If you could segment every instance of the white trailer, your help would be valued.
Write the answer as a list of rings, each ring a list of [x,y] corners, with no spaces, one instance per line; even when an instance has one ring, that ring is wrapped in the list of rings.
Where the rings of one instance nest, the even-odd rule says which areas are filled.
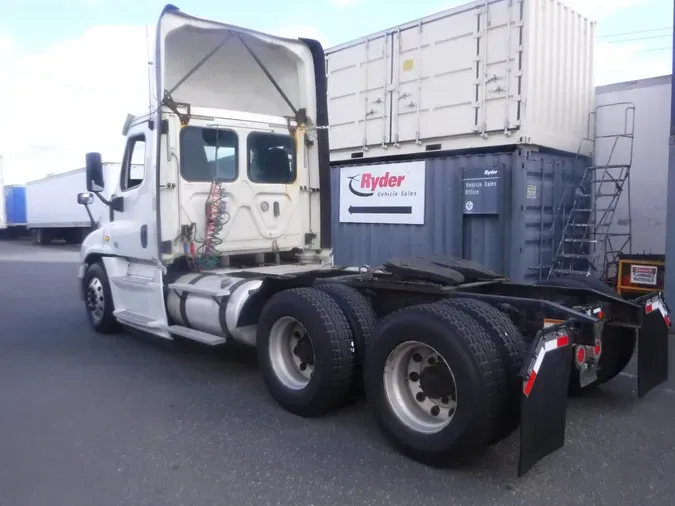
[[[665,255],[666,221],[668,166],[672,76],[668,75],[634,81],[617,83],[601,86],[596,89],[598,106],[617,104],[627,104],[616,114],[602,114],[597,117],[596,132],[613,140],[611,136],[622,134],[625,129],[625,107],[633,107],[634,124],[631,133],[633,137],[618,145],[611,162],[617,164],[627,164],[630,168],[629,195],[625,190],[618,200],[614,219],[609,228],[610,233],[631,233],[631,249],[629,253]],[[596,165],[606,164],[609,157],[607,151],[611,145],[602,150],[596,150]]]
[[[95,226],[92,222],[86,209],[78,204],[78,194],[86,189],[85,172],[84,167],[68,172],[52,175],[26,183],[26,204],[27,226],[33,237],[34,243],[42,245],[51,243],[55,239],[62,239],[71,244],[78,244]],[[116,181],[119,177],[121,163],[104,163],[103,167],[108,193],[114,191]],[[107,207],[98,198],[90,209],[95,222],[100,222],[103,213],[108,211]]]
[[[153,82],[159,87],[151,113],[129,118],[123,129],[127,144],[118,192],[105,200],[110,210],[82,244],[79,274],[82,298],[92,327],[101,334],[114,332],[120,325],[177,343],[191,340],[215,347],[234,341],[257,348],[261,373],[272,397],[286,410],[303,417],[318,416],[359,398],[364,391],[379,428],[402,452],[423,463],[453,465],[509,435],[520,425],[519,475],[565,443],[565,404],[569,389],[591,388],[612,379],[629,363],[639,333],[638,390],[641,396],[667,379],[668,311],[658,291],[631,302],[618,298],[607,286],[591,278],[553,280],[541,286],[515,284],[473,262],[450,258],[393,259],[376,268],[331,265],[331,204],[325,57],[321,44],[312,40],[282,38],[187,15],[168,4],[158,22]],[[77,199],[89,206],[107,186],[99,153],[86,154],[86,191]]]
[[[521,144],[540,146],[568,152],[577,152],[588,131],[589,114],[594,107],[593,60],[595,24],[557,0],[479,0],[338,45],[326,51],[330,124],[331,160],[336,161],[465,149],[480,149]],[[585,142],[580,153],[590,155],[593,146]]]

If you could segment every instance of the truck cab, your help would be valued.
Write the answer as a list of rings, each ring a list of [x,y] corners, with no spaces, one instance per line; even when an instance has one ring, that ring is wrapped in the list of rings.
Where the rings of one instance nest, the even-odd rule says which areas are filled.
[[[322,47],[317,41],[281,38],[190,16],[168,4],[158,21],[152,90],[158,100],[147,113],[128,116],[123,128],[126,143],[118,186],[109,198],[102,197],[105,187],[100,154],[87,154],[87,193],[78,198],[85,205],[97,198],[103,200],[110,209],[100,224],[82,243],[82,279],[88,266],[99,261],[105,267],[117,319],[170,339],[164,296],[164,277],[219,268],[223,272],[237,268],[318,265],[330,264],[330,215],[329,170],[324,60]]]

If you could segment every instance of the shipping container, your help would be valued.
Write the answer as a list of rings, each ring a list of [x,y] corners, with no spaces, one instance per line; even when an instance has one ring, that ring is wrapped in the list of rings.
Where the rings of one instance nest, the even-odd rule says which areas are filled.
[[[8,227],[17,226],[25,226],[27,222],[26,217],[26,189],[24,185],[7,185],[4,190],[6,223]]]
[[[413,21],[326,50],[329,104],[331,159],[336,161],[358,158],[376,158],[417,153],[531,144],[561,151],[591,155],[593,146],[580,141],[588,136],[589,116],[594,106],[593,63],[595,24],[557,0],[480,0]]]
[[[432,254],[453,256],[474,260],[519,282],[528,282],[545,278],[552,260],[553,251],[560,240],[561,226],[553,227],[555,212],[561,204],[566,209],[571,208],[574,190],[590,160],[576,155],[519,149],[492,154],[450,155],[431,159],[391,163],[351,164],[335,165],[331,170],[334,263],[341,265],[377,265],[390,258]],[[565,187],[567,197],[562,201]]]
[[[77,198],[78,193],[86,192],[85,168],[75,170],[50,176],[26,183],[26,192],[27,226],[33,235],[35,242],[39,244],[48,244],[54,239],[62,239],[72,243],[78,243],[93,228],[86,208],[78,203]],[[106,189],[103,193],[103,197],[108,197],[114,191],[117,186],[121,164],[117,163],[104,163],[104,171],[106,182]],[[95,220],[99,221],[103,212],[107,212],[108,208],[96,197],[94,203],[89,207]]]
[[[615,104],[627,104],[624,108],[618,107],[608,108],[605,114],[601,108],[596,120],[596,134],[608,140],[604,144],[596,142],[595,164],[600,165],[606,163],[610,156],[608,152],[613,144],[612,136],[621,133],[624,129],[623,111],[632,107],[630,114],[634,115],[634,123],[630,121],[629,131],[633,138],[619,138],[611,161],[615,164],[630,162],[630,199],[625,189],[620,196],[610,232],[617,234],[627,232],[630,224],[632,253],[665,254],[667,192],[670,112],[672,75],[651,78],[607,85],[596,88],[596,102],[599,107]]]

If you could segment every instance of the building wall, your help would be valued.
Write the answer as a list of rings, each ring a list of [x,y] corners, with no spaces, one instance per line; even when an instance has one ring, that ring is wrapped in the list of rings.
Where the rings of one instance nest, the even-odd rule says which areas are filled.
[[[669,151],[667,185],[667,218],[670,225],[666,229],[666,254],[665,277],[665,294],[668,302],[671,308],[675,307],[675,195],[675,90],[671,85],[670,115],[669,128],[667,129],[669,137]],[[672,56],[673,60],[672,69],[675,74],[675,49]],[[673,34],[673,44],[675,44],[675,31]],[[675,23],[675,9],[673,9],[673,17]]]
[[[377,265],[393,257],[408,257],[418,255],[445,255],[470,259],[509,276],[516,281],[533,281],[539,279],[540,270],[546,276],[553,252],[560,239],[561,226],[552,230],[554,214],[562,199],[564,186],[578,183],[587,161],[568,154],[554,154],[523,150],[494,154],[447,156],[426,160],[423,165],[425,172],[425,202],[424,223],[420,225],[377,223],[340,223],[340,195],[342,179],[349,166],[333,166],[331,179],[333,216],[333,247],[335,263],[343,265]],[[498,211],[494,214],[465,214],[463,196],[463,174],[465,169],[496,169],[500,169],[502,175]],[[571,199],[567,199],[565,207],[571,207]]]
[[[669,135],[671,92],[671,75],[604,86],[596,88],[596,105],[627,103],[633,104],[635,117],[632,165],[630,171],[630,214],[632,234],[632,253],[665,254],[668,158],[669,154]],[[612,135],[623,129],[623,114],[611,114],[609,107],[606,114],[599,110],[596,123],[596,135]],[[628,194],[625,190],[619,199],[612,232],[626,231],[629,219]],[[607,162],[609,146],[614,140],[610,137],[596,146],[596,164],[600,165]],[[613,161],[621,163],[628,158],[627,141],[620,139]],[[615,112],[626,110],[619,107]]]

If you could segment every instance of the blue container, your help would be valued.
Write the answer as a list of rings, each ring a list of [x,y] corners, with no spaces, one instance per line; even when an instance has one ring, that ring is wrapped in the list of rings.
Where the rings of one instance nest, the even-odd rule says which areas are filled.
[[[511,152],[459,155],[449,154],[426,160],[423,168],[426,172],[425,220],[423,225],[355,223],[341,223],[339,217],[341,172],[346,165],[378,165],[366,160],[343,164],[334,163],[331,172],[334,263],[344,265],[377,265],[392,257],[407,257],[417,255],[446,255],[474,260],[519,282],[532,282],[546,277],[556,248],[561,239],[562,223],[556,212],[560,206],[568,210],[572,207],[574,191],[589,160],[570,154],[519,150]],[[463,179],[477,171],[501,172],[501,183],[486,212],[480,213],[465,201]]]
[[[5,186],[5,201],[7,225],[12,226],[26,225],[27,220],[26,207],[26,190],[25,186],[15,185]]]

